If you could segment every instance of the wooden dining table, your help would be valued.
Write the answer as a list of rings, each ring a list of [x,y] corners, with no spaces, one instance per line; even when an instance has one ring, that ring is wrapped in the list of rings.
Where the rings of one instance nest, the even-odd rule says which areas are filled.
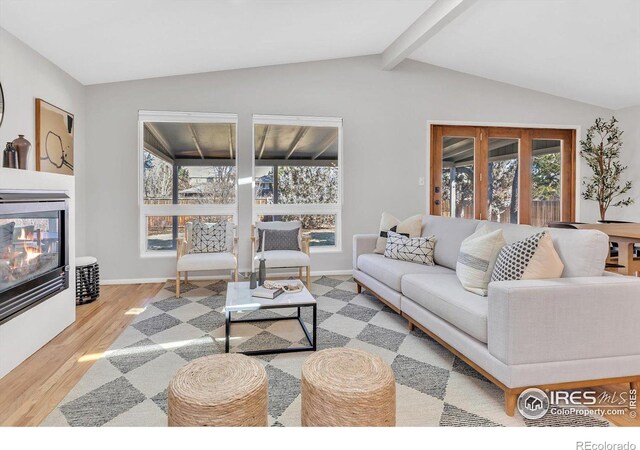
[[[635,252],[634,245],[640,243],[640,223],[598,223],[594,224],[574,224],[575,227],[581,229],[593,229],[601,231],[609,236],[610,242],[614,242],[618,244],[618,264],[625,266],[619,272],[629,275],[635,275],[640,269],[640,259],[635,258]]]

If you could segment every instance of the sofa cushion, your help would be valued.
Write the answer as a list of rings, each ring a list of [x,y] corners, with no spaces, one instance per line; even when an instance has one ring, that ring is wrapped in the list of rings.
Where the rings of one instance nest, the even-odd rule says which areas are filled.
[[[545,230],[552,236],[554,247],[564,264],[564,269],[562,273],[562,278],[571,277],[584,277],[601,276],[604,271],[606,260],[609,254],[609,238],[606,234],[596,230],[579,230],[567,229],[549,228]]]
[[[411,274],[403,277],[401,284],[402,295],[406,297],[475,338],[485,343],[487,342],[487,331],[488,299],[465,290],[455,274]]]
[[[430,266],[387,258],[382,255],[373,253],[365,254],[359,256],[357,262],[357,268],[363,272],[397,291],[401,291],[401,280],[404,275],[409,274],[451,274],[456,275],[453,270],[440,266]]]
[[[181,257],[177,261],[177,270],[181,272],[186,271],[198,271],[221,270],[230,270],[236,268],[236,258],[232,253],[222,252],[217,253],[197,253],[187,254]]]
[[[573,277],[581,277],[602,276],[609,249],[609,239],[607,235],[597,230],[585,230],[550,228],[539,228],[526,225],[505,224],[483,221],[478,227],[485,223],[491,230],[502,229],[504,237],[508,244],[521,240],[542,231],[548,232],[552,236],[554,247],[564,265],[564,269],[562,273],[562,278]]]
[[[455,270],[460,247],[463,240],[475,232],[479,221],[468,219],[460,219],[428,215],[423,220],[423,225],[422,236],[429,236],[434,235],[436,239],[436,243],[434,253],[434,260],[436,264]]]
[[[266,268],[278,268],[301,267],[306,267],[310,266],[310,259],[306,252],[290,250],[269,250],[264,252]],[[255,256],[256,268],[262,255],[262,251]]]
[[[527,238],[544,230],[542,228],[534,227],[530,225],[492,222],[484,220],[477,224],[477,230],[485,226],[486,226],[490,232],[499,229],[503,231],[503,236],[507,244],[513,244],[513,243]]]

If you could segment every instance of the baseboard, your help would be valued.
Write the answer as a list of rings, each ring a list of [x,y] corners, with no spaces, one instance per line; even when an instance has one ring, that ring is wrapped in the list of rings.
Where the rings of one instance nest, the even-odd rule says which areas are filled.
[[[105,279],[100,281],[100,285],[116,285],[137,284],[141,284],[164,283],[169,280],[175,280],[175,277],[166,277],[164,278],[144,278],[122,279]],[[312,271],[310,276],[329,276],[333,275],[340,276],[351,275],[353,270],[349,269],[347,270]],[[211,280],[230,279],[229,275],[203,275],[199,276],[189,275],[189,280]],[[297,276],[299,272],[273,272],[283,276]],[[246,271],[241,271],[242,273]]]
[[[138,284],[143,284],[164,283],[170,280],[175,280],[175,277],[166,277],[164,278],[145,278],[123,279],[109,279],[100,281],[100,285],[115,285]],[[189,275],[189,280],[209,280],[230,279],[230,275],[219,275],[199,276],[195,276]]]

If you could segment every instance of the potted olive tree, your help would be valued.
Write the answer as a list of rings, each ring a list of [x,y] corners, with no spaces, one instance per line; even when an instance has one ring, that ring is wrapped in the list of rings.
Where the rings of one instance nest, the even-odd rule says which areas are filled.
[[[623,132],[617,127],[618,120],[613,116],[608,122],[599,117],[587,131],[585,140],[580,141],[581,149],[580,154],[594,174],[589,177],[585,177],[582,184],[584,188],[582,195],[584,199],[597,201],[599,205],[600,220],[605,221],[608,208],[629,206],[634,202],[632,198],[625,196],[630,190],[632,186],[631,181],[621,181],[621,175],[628,167],[622,165],[619,159],[622,146],[621,136]]]

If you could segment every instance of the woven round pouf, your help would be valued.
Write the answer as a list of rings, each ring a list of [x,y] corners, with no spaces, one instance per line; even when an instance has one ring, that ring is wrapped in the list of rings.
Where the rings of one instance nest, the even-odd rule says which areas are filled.
[[[240,354],[223,354],[198,358],[177,371],[169,385],[168,392],[168,426],[267,426],[268,379],[264,367],[254,359]]]
[[[394,374],[391,369],[380,357],[361,350],[346,348],[336,348],[319,351],[307,358],[302,367],[302,380],[301,384],[302,406],[301,422],[303,426],[395,426],[396,418],[396,390]]]

